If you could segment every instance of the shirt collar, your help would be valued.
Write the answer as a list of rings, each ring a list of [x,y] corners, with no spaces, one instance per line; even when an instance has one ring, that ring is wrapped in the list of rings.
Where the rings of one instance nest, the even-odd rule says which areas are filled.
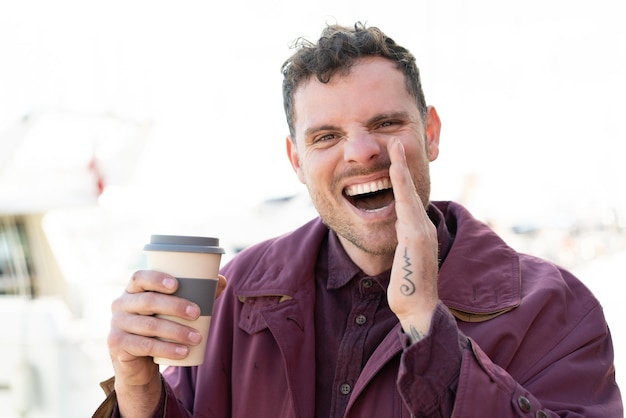
[[[345,285],[354,277],[360,274],[361,270],[359,268],[350,258],[341,244],[336,234],[333,230],[329,229],[328,244],[328,274],[327,289],[334,289],[339,288]]]

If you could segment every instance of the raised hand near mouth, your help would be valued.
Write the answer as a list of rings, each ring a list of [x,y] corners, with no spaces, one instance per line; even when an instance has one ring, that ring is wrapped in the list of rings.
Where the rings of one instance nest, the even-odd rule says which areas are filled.
[[[403,145],[399,140],[391,140],[387,146],[391,162],[389,172],[394,191],[397,220],[396,229],[398,243],[393,262],[389,287],[387,293],[390,308],[398,317],[404,331],[415,343],[429,334],[432,317],[438,302],[437,286],[438,270],[438,245],[436,229],[427,214],[421,199],[416,190],[408,168]]]

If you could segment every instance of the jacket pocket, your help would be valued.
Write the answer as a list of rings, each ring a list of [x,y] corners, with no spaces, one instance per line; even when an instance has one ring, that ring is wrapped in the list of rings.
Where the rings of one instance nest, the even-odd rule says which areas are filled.
[[[268,328],[268,325],[262,314],[262,310],[279,304],[288,298],[291,298],[281,295],[273,295],[269,296],[260,296],[248,297],[240,296],[239,299],[243,304],[239,321],[239,326],[242,330],[251,335]]]

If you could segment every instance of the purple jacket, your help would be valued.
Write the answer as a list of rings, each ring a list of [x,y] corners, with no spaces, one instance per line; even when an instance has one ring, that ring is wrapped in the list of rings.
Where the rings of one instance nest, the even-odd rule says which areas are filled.
[[[610,334],[599,303],[584,285],[569,273],[549,263],[530,256],[516,253],[485,225],[476,220],[460,205],[448,202],[436,202],[456,239],[440,269],[439,284],[440,305],[435,315],[430,336],[410,347],[398,324],[370,358],[353,390],[346,417],[544,417],[623,417],[621,397],[614,378],[613,349]],[[317,218],[290,234],[261,243],[243,252],[224,268],[222,273],[230,280],[227,290],[219,299],[212,322],[205,363],[195,368],[169,368],[164,374],[166,384],[165,417],[252,417],[261,418],[294,417],[314,417],[315,401],[314,265],[320,243],[329,230]]]

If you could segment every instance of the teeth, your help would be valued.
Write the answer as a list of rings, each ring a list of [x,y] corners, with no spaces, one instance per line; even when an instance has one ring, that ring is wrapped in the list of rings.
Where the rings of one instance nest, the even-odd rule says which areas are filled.
[[[346,194],[349,196],[353,196],[371,193],[391,188],[390,178],[382,179],[368,183],[353,185],[346,188]]]

